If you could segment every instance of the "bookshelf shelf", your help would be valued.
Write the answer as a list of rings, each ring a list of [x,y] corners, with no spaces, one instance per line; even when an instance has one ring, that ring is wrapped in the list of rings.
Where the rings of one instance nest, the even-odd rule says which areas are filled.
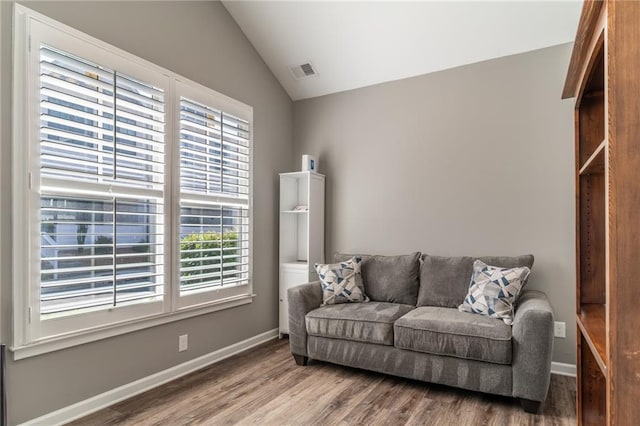
[[[605,151],[607,144],[606,138],[600,144],[593,153],[585,162],[579,171],[579,175],[585,175],[597,173],[604,173]]]
[[[605,306],[598,304],[586,304],[581,307],[581,312],[577,317],[577,321],[580,331],[584,337],[594,357],[604,376],[607,375],[606,337],[605,310]]]

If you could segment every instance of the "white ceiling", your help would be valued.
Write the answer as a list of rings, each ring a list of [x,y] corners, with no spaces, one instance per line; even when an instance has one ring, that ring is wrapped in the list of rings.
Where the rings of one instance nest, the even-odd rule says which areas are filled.
[[[222,2],[293,100],[304,99],[418,75],[494,58],[574,41],[581,8],[581,1],[495,2],[474,1],[468,2],[408,2],[246,1],[227,0]],[[316,77],[295,81],[288,66],[312,62],[318,73]]]

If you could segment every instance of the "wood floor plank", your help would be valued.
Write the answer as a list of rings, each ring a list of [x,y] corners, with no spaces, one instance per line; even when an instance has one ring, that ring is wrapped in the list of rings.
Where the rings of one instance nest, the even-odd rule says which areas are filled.
[[[340,415],[342,413],[351,406],[356,405],[366,398],[373,388],[371,384],[364,380],[355,380],[350,386],[342,390],[330,401],[322,406],[313,416],[311,423],[317,425],[338,424]]]
[[[249,393],[261,388],[267,383],[289,371],[294,371],[295,367],[282,355],[278,356],[277,352],[270,353],[257,353],[258,359],[275,357],[273,362],[267,365],[252,362],[252,357],[246,358],[233,365],[227,365],[227,369],[222,365],[216,365],[204,370],[204,374],[200,377],[193,375],[187,378],[188,386],[182,385],[177,388],[178,395],[174,395],[172,405],[173,409],[170,418],[166,418],[166,411],[161,410],[153,414],[154,418],[175,422],[179,421],[180,414],[186,410],[193,413],[193,420],[201,420],[211,415],[210,407],[214,407],[218,410],[234,405]]]
[[[277,374],[263,382],[259,382],[256,386],[248,386],[243,389],[241,393],[234,395],[233,403],[218,406],[220,409],[208,416],[203,416],[203,420],[213,421],[217,424],[235,424],[246,418],[249,414],[264,411],[266,405],[276,398],[282,395],[290,395],[295,394],[294,387],[311,376],[313,372],[309,371],[301,372],[289,356],[285,358],[287,367]],[[267,393],[264,389],[268,389]]]
[[[575,406],[576,386],[574,378],[553,375],[548,397],[539,415],[524,413],[516,399],[473,392],[314,361],[305,367],[297,366],[290,354],[287,339],[267,343],[70,423],[75,426],[120,425],[286,425],[431,425],[453,424],[457,426],[476,425],[498,426],[521,425],[568,426],[576,423]]]
[[[118,425],[122,423],[125,416],[123,414],[116,411],[110,408],[106,408],[82,419],[81,420],[83,425],[90,426],[101,426]]]
[[[259,412],[247,417],[248,422],[255,424],[278,424],[284,421],[288,424],[306,424],[310,419],[303,421],[303,417],[308,413],[317,410],[318,403],[322,403],[326,400],[331,400],[336,397],[342,387],[351,385],[353,381],[347,378],[340,378],[336,376],[334,371],[324,368],[305,380],[300,382],[279,398],[274,399]]]

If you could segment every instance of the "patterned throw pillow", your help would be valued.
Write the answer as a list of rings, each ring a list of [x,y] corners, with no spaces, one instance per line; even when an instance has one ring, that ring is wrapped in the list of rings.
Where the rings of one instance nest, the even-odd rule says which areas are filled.
[[[467,296],[458,308],[462,312],[470,312],[501,319],[508,325],[513,324],[514,305],[530,273],[529,267],[503,268],[490,266],[479,260],[475,260],[473,267],[473,272]]]
[[[323,305],[353,302],[366,302],[370,299],[365,295],[363,283],[361,275],[361,257],[354,257],[346,261],[333,264],[315,264],[315,268],[320,279],[323,291]]]

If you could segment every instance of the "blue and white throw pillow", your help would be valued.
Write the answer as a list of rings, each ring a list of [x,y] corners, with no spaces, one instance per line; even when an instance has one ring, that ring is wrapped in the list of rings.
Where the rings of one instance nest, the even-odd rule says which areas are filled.
[[[364,287],[361,274],[361,257],[354,257],[346,261],[333,264],[314,264],[315,268],[321,282],[323,293],[323,305],[336,304],[354,302],[368,302],[369,300],[364,291]]]
[[[529,267],[503,268],[490,266],[479,260],[475,260],[473,267],[473,272],[467,296],[458,308],[462,312],[475,313],[501,319],[508,325],[513,324],[514,306],[516,301],[530,273]]]

